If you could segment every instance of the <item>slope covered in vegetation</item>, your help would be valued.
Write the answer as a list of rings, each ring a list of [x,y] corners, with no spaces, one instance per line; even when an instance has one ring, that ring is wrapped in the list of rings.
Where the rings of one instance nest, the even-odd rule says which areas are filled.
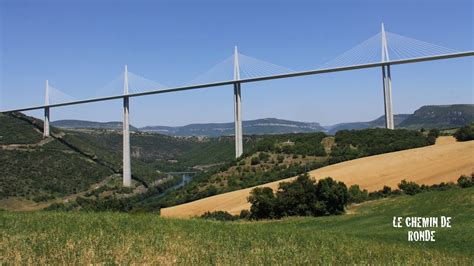
[[[233,191],[291,177],[332,164],[340,162],[377,154],[425,146],[433,144],[437,138],[433,136],[403,129],[390,130],[386,129],[367,129],[363,130],[347,130],[339,131],[334,137],[328,136],[323,133],[291,134],[268,136],[255,144],[253,148],[236,161],[225,165],[216,172],[209,172],[199,175],[189,184],[181,189],[171,193],[161,200],[163,206],[171,206],[226,192]]]
[[[392,264],[414,264],[469,265],[474,259],[472,244],[474,240],[473,221],[474,188],[421,193],[413,196],[403,196],[374,201],[352,207],[348,215],[311,218],[294,218],[277,221],[247,222],[222,222],[197,219],[185,220],[165,219],[153,214],[96,213],[76,212],[40,212],[26,213],[0,212],[0,247],[3,253],[0,263],[69,264],[128,264],[132,263],[161,264],[179,263],[184,264],[363,264],[387,265]],[[426,228],[436,231],[435,242],[407,242],[407,228],[394,228],[391,223],[394,216],[413,216],[430,217],[451,216],[452,228]]]

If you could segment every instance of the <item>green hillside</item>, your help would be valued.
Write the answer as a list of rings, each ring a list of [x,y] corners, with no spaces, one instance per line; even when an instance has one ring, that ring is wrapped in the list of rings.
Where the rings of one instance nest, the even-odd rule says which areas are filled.
[[[166,219],[154,214],[138,214],[67,212],[0,212],[1,264],[9,263],[16,264],[28,263],[37,264],[128,264],[132,263],[163,264],[244,264],[248,265],[263,264],[374,264],[378,265],[403,264],[470,265],[474,259],[472,244],[474,240],[473,221],[474,188],[422,193],[414,196],[402,196],[374,201],[351,207],[347,215],[313,218],[294,218],[277,221],[245,222],[223,222],[195,219],[188,220]],[[394,228],[391,223],[394,216],[414,216],[429,217],[452,216],[452,228],[422,228],[436,231],[435,242],[407,242],[407,228]]]
[[[405,119],[399,126],[404,128],[417,129],[423,128],[427,129],[436,128],[448,128],[464,126],[474,122],[474,104],[459,104],[457,105],[446,105],[424,106],[414,112],[414,114]]]
[[[143,184],[146,188],[136,188],[130,199],[125,202],[111,195],[110,191],[120,192],[120,176],[122,164],[122,135],[116,131],[92,129],[78,129],[68,130],[53,128],[53,137],[42,139],[41,128],[42,121],[19,114],[8,115],[2,115],[3,122],[0,127],[4,142],[0,156],[0,164],[5,170],[0,175],[1,190],[0,198],[17,197],[43,201],[92,189],[91,186],[99,186],[91,196],[83,195],[93,201],[82,201],[90,205],[113,206],[119,210],[146,210],[155,211],[164,206],[170,206],[225,192],[253,186],[297,175],[330,164],[371,155],[430,145],[434,143],[434,138],[418,132],[401,129],[393,130],[382,129],[348,130],[340,131],[333,137],[320,132],[272,135],[260,135],[244,136],[245,152],[238,160],[234,159],[234,137],[203,138],[199,137],[174,137],[150,133],[136,132],[131,134],[132,173],[137,186]],[[170,187],[180,180],[167,178],[166,172],[192,171],[197,173],[192,181],[184,187],[168,193],[162,198],[163,188]],[[98,184],[108,178],[113,178],[110,185]],[[160,184],[160,188],[148,191],[146,187]],[[131,193],[129,189],[123,193]]]
[[[0,130],[2,137],[0,141],[1,148],[0,159],[1,170],[0,175],[0,199],[10,197],[21,197],[37,199],[68,195],[88,188],[91,184],[95,183],[115,173],[112,169],[79,153],[72,150],[56,139],[52,138],[43,140],[41,128],[32,125],[40,125],[38,120],[33,119],[17,114],[19,118],[1,114],[0,119]],[[55,129],[54,134],[59,133]]]
[[[169,194],[159,202],[149,202],[149,208],[157,208],[157,206],[171,206],[226,192],[254,186],[298,175],[313,169],[319,168],[327,165],[372,155],[431,145],[435,143],[435,138],[423,134],[419,132],[402,129],[393,130],[379,128],[375,129],[353,130],[339,131],[334,137],[328,136],[323,133],[306,133],[275,135],[256,138],[254,146],[246,150],[245,154],[236,161],[229,162],[216,171],[202,173],[186,186]]]
[[[15,197],[30,199],[41,201],[72,194],[87,190],[93,185],[113,176],[117,189],[120,184],[120,177],[122,158],[122,135],[117,132],[112,132],[105,130],[65,130],[52,127],[52,138],[42,138],[42,121],[19,113],[0,114],[0,165],[2,169],[0,173],[0,199]],[[155,134],[135,133],[131,137],[133,179],[138,181],[137,185],[143,184],[150,185],[167,176],[162,172],[191,170],[196,165],[218,164],[233,158],[233,141],[229,138],[209,139],[187,138],[177,138]],[[211,156],[202,156],[203,152],[208,152]]]
[[[113,121],[109,122],[98,122],[79,120],[58,120],[60,121],[55,121],[51,122],[51,125],[56,127],[68,129],[103,129],[118,130],[122,130],[123,127],[122,122]],[[138,129],[132,125],[129,126],[131,131],[138,131]]]

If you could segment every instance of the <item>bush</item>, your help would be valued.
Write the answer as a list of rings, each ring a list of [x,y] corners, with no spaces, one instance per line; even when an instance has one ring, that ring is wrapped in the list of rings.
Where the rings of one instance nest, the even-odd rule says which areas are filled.
[[[260,163],[260,159],[257,157],[252,157],[251,160],[251,165],[256,165]]]
[[[428,133],[428,137],[433,137],[435,138],[439,137],[440,133],[440,130],[435,128],[431,129]]]
[[[406,194],[410,195],[414,195],[420,193],[422,190],[418,184],[412,181],[408,182],[404,179],[398,185],[399,189],[403,191]]]
[[[33,197],[32,200],[36,202],[41,202],[50,200],[55,199],[55,196],[53,195],[41,195],[39,196]]]
[[[239,219],[249,220],[251,216],[251,214],[249,210],[242,210],[239,215]]]
[[[348,191],[349,195],[349,202],[352,203],[360,203],[366,201],[368,198],[368,192],[366,189],[362,190],[360,189],[359,185],[352,185],[349,189]]]
[[[382,193],[387,196],[391,194],[392,192],[392,191],[391,187],[385,186],[384,186],[382,190]]]
[[[209,219],[221,221],[234,221],[238,219],[238,217],[236,216],[234,216],[229,213],[225,211],[219,211],[209,212],[209,211],[205,213],[199,218],[208,219]]]
[[[259,159],[260,160],[264,162],[267,162],[269,160],[270,156],[268,153],[262,152],[261,152],[258,157]]]
[[[284,156],[280,155],[278,155],[277,158],[278,163],[282,163],[284,159]]]
[[[474,128],[471,126],[465,126],[460,128],[454,133],[454,137],[455,137],[457,141],[465,141],[474,140]]]
[[[466,188],[474,186],[474,172],[470,177],[468,176],[462,175],[457,181],[458,185],[462,188]]]

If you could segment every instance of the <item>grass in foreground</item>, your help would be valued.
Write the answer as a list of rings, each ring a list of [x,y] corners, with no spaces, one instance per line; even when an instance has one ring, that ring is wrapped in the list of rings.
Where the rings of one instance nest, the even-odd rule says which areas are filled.
[[[370,202],[356,208],[356,214],[317,218],[295,218],[278,221],[248,222],[219,222],[195,219],[190,220],[165,219],[152,214],[89,213],[77,212],[42,212],[22,213],[0,212],[1,258],[0,264],[9,263],[85,264],[94,263],[126,263],[239,264],[268,264],[272,263],[313,264],[317,263],[348,264],[413,264],[424,263],[445,264],[470,264],[474,259],[473,245],[474,241],[473,220],[474,188],[466,189],[457,189],[441,192],[431,192]],[[392,216],[442,216],[453,216],[452,229],[436,228],[436,242],[407,242],[407,229],[392,229]]]

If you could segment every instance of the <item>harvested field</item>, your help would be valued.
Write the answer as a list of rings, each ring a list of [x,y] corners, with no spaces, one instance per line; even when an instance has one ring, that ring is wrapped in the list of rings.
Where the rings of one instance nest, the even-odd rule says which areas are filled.
[[[402,179],[413,181],[419,184],[433,184],[443,182],[456,181],[460,175],[474,173],[474,141],[464,142],[457,142],[451,137],[440,137],[435,145],[362,158],[328,166],[310,172],[311,176],[316,179],[330,177],[343,182],[347,185],[357,184],[370,191],[381,189],[385,185],[395,188]],[[222,194],[161,210],[161,215],[167,217],[187,217],[198,216],[207,211],[215,211],[219,210],[226,211],[232,214],[237,214],[242,210],[250,207],[246,200],[252,188],[245,189]],[[289,181],[293,178],[290,178],[262,185],[259,187],[269,187],[276,189],[281,181]]]

